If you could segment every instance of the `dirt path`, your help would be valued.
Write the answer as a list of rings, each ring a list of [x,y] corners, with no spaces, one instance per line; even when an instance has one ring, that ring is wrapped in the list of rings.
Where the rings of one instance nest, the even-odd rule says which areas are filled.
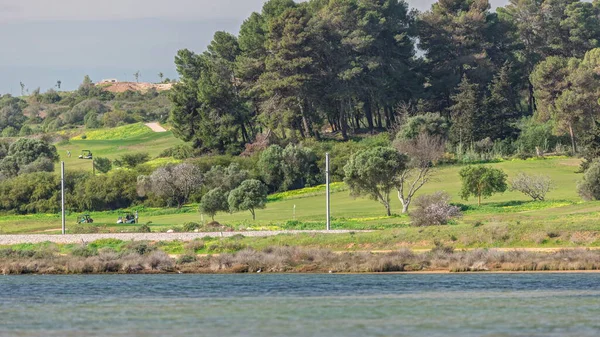
[[[127,241],[131,240],[140,241],[173,241],[177,240],[184,241],[191,241],[195,239],[206,237],[229,237],[237,235],[241,235],[249,237],[263,237],[274,236],[282,234],[290,235],[305,234],[313,234],[317,233],[324,234],[337,234],[355,232],[370,232],[368,231],[334,230],[330,231],[291,231],[260,231],[238,232],[223,232],[201,233],[124,233],[102,234],[79,234],[61,235],[39,234],[17,235],[0,235],[0,245],[10,245],[26,243],[38,243],[47,242],[62,243],[66,244],[71,243],[92,242],[96,240],[113,238]]]
[[[167,132],[167,130],[161,126],[158,122],[154,122],[152,123],[146,123],[145,125],[150,128],[155,132]]]

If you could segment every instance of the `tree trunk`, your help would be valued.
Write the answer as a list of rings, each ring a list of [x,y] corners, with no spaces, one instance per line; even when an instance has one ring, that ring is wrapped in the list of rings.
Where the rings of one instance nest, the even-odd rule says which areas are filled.
[[[390,128],[392,122],[390,118],[391,114],[389,110],[392,110],[387,106],[384,107],[384,112],[385,118],[386,128]]]
[[[252,141],[249,136],[245,127],[244,123],[241,123],[241,128],[242,138],[244,143],[248,143]]]
[[[345,113],[345,109],[343,99],[340,103],[340,112],[339,116],[340,128],[342,135],[343,140],[346,141],[348,140],[347,129],[347,123]]]
[[[253,220],[255,220],[256,219],[255,214],[255,210],[254,209],[250,209],[251,215],[252,213]]]
[[[534,111],[535,113],[536,106],[534,93],[534,89],[533,84],[529,81],[528,80],[529,89],[528,108],[530,115],[533,115]]]
[[[282,122],[280,125],[280,130],[282,135],[281,136],[284,141],[287,137],[286,136],[286,130]]]
[[[407,214],[408,212],[409,207],[410,203],[411,202],[406,202],[408,203],[403,203],[403,208],[402,212],[403,214]]]
[[[408,213],[408,210],[411,203],[411,200],[410,195],[408,198],[404,198],[403,193],[398,188],[398,198],[401,203],[403,206],[402,213],[404,214]]]
[[[573,156],[574,155],[577,153],[576,141],[575,140],[574,131],[571,123],[569,123],[569,131],[572,143]]]
[[[309,137],[313,137],[310,120],[307,118],[305,108],[303,103],[299,101],[298,106],[299,106],[302,118],[303,127],[305,131],[305,135]],[[304,136],[303,134],[303,138],[307,138]]]
[[[336,127],[332,120],[329,118],[328,117],[328,122],[330,126],[332,132],[335,132],[336,131]]]
[[[479,194],[478,197],[478,206],[481,206],[481,194]]]
[[[386,208],[388,218],[389,217],[391,216],[391,208],[389,204],[386,204],[385,206]]]
[[[310,122],[308,121],[307,117],[303,116],[302,118],[303,124],[303,126],[305,130],[306,135],[311,137],[313,136],[312,131],[310,126]]]
[[[373,115],[372,110],[371,101],[370,99],[366,99],[364,103],[365,116],[367,120],[369,130],[372,135],[374,131]]]

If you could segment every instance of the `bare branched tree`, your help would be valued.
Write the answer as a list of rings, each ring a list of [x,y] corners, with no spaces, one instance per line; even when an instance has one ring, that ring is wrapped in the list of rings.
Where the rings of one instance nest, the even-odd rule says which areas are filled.
[[[398,197],[403,206],[403,213],[407,213],[414,196],[423,186],[431,180],[434,173],[434,163],[442,158],[445,152],[445,142],[440,136],[433,136],[426,133],[421,133],[415,139],[397,140],[394,142],[394,146],[398,151],[407,155],[410,160],[409,164],[406,169],[402,172],[397,181]]]
[[[553,182],[549,176],[535,175],[530,175],[520,172],[515,177],[511,179],[511,191],[518,191],[530,197],[535,201],[544,201],[547,193],[553,188]]]

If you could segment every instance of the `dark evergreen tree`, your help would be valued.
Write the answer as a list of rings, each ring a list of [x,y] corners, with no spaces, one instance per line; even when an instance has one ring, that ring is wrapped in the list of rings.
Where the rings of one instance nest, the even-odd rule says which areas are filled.
[[[484,100],[485,115],[479,121],[480,139],[489,137],[493,140],[511,139],[515,137],[516,133],[515,124],[519,116],[518,109],[519,99],[518,94],[511,83],[509,75],[510,68],[507,64],[500,71],[489,85],[489,94]]]
[[[457,93],[451,97],[453,104],[450,108],[451,118],[452,124],[450,134],[451,140],[456,144],[469,144],[477,140],[476,137],[478,130],[478,118],[481,110],[480,101],[478,94],[479,90],[477,84],[471,83],[467,77],[465,76],[457,88]]]

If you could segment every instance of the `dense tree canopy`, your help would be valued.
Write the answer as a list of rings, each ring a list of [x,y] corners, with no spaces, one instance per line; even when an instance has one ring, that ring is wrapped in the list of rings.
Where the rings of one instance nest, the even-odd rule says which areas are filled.
[[[540,122],[553,121],[556,134],[571,134],[575,150],[579,125],[584,125],[594,116],[600,94],[595,91],[595,59],[591,50],[600,46],[600,1],[587,2],[578,0],[511,0],[507,6],[492,11],[488,0],[439,0],[426,12],[410,11],[406,2],[401,0],[313,0],[297,3],[291,0],[272,0],[265,3],[261,13],[252,13],[242,25],[238,36],[218,31],[207,50],[201,53],[183,49],[177,54],[176,63],[181,81],[170,94],[173,104],[171,116],[175,134],[206,152],[238,153],[258,135],[268,133],[293,142],[306,138],[320,139],[326,133],[346,140],[354,133],[379,129],[402,130],[406,138],[414,138],[424,129],[451,140],[452,145],[467,148],[482,140],[513,141],[519,136],[519,119],[535,114]]]

